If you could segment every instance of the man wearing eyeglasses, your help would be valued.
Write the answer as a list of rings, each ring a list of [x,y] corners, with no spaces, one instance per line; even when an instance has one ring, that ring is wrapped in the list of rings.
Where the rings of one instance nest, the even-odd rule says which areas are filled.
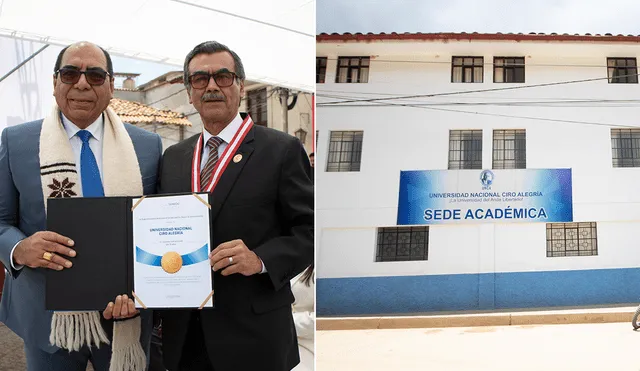
[[[230,371],[259,370],[282,371],[291,370],[299,361],[295,329],[291,312],[293,299],[289,281],[313,262],[313,185],[309,176],[310,165],[303,147],[297,138],[281,132],[252,124],[249,116],[238,112],[244,90],[245,71],[239,56],[224,45],[211,41],[196,46],[186,57],[184,65],[184,81],[190,100],[200,115],[204,126],[203,132],[167,149],[164,156],[160,179],[160,193],[203,191],[212,193],[212,250],[209,256],[214,275],[214,307],[200,310],[174,310],[162,312],[163,324],[163,349],[165,365],[170,371]]]
[[[53,312],[45,310],[45,270],[73,269],[74,245],[70,238],[46,230],[45,200],[52,197],[99,197],[115,195],[135,195],[155,193],[158,168],[162,153],[160,136],[123,123],[109,106],[114,91],[113,70],[110,55],[103,49],[85,41],[65,47],[57,57],[53,78],[55,105],[45,119],[6,128],[2,133],[0,147],[0,260],[8,271],[0,306],[0,320],[24,340],[28,371],[85,371],[90,360],[95,371],[145,370],[147,364],[144,352],[148,350],[151,327],[151,313],[138,314],[131,299],[124,295],[105,305],[105,312]],[[86,332],[81,329],[77,318],[82,318]],[[123,339],[134,345],[128,348]],[[122,332],[131,331],[127,339]]]

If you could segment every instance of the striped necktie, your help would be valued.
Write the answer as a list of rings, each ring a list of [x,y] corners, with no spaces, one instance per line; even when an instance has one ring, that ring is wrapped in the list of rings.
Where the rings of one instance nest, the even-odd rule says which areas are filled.
[[[218,147],[224,142],[221,138],[217,137],[211,137],[207,142],[207,146],[209,150],[209,155],[207,160],[201,172],[201,182],[200,187],[204,190],[212,176],[213,170],[218,160]]]

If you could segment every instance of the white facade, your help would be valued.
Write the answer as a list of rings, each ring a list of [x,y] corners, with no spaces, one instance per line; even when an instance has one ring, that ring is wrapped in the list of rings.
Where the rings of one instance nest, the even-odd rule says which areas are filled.
[[[607,78],[607,57],[640,58],[640,46],[637,42],[503,41],[469,41],[460,36],[460,40],[424,41],[317,42],[317,56],[328,58],[325,84],[317,84],[318,155],[316,160],[317,221],[318,311],[321,315],[381,313],[513,307],[531,307],[636,302],[640,296],[640,191],[640,168],[613,168],[612,160],[611,128],[640,127],[640,84],[609,84]],[[377,227],[396,227],[400,170],[447,170],[450,130],[483,130],[482,169],[492,169],[493,130],[526,129],[526,169],[572,168],[574,222],[597,222],[597,256],[546,257],[546,223],[481,223],[470,225],[430,225],[427,261],[376,262]],[[326,172],[330,131],[364,131],[360,172]],[[429,109],[375,104],[364,107],[322,106],[324,102],[397,96],[407,96],[524,86],[598,78],[594,81],[497,91],[385,101],[396,104],[432,104]],[[368,83],[335,83],[337,57],[371,57]],[[484,78],[482,83],[452,83],[452,56],[484,56]],[[493,83],[493,57],[525,57],[525,83]],[[549,102],[540,105],[522,102]]]

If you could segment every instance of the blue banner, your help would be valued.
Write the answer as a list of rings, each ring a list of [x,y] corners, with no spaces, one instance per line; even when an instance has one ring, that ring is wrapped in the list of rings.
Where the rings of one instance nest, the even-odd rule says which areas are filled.
[[[204,261],[208,260],[208,244],[206,244],[199,249],[188,254],[181,255],[181,266],[184,266],[198,263]],[[162,256],[157,255],[147,252],[136,245],[136,261],[143,264],[154,266],[161,266]]]
[[[572,193],[572,176],[571,169],[511,169],[509,170],[441,170],[419,171],[401,171],[400,180],[397,225],[411,225],[457,223],[552,222],[573,222]]]

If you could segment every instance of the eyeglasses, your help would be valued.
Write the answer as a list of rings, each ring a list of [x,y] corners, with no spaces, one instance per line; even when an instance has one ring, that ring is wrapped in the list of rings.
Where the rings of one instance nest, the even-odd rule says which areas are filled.
[[[238,76],[234,73],[225,69],[223,69],[212,74],[205,72],[196,72],[189,76],[189,82],[192,87],[196,89],[202,89],[206,87],[209,83],[210,79],[213,78],[215,82],[218,87],[227,87],[232,85]]]
[[[98,86],[103,85],[106,79],[106,76],[111,74],[100,68],[91,68],[84,71],[80,71],[79,69],[67,67],[62,68],[57,70],[55,74],[60,76],[61,81],[66,84],[76,84],[80,79],[81,75],[85,74],[86,82],[93,86]]]

